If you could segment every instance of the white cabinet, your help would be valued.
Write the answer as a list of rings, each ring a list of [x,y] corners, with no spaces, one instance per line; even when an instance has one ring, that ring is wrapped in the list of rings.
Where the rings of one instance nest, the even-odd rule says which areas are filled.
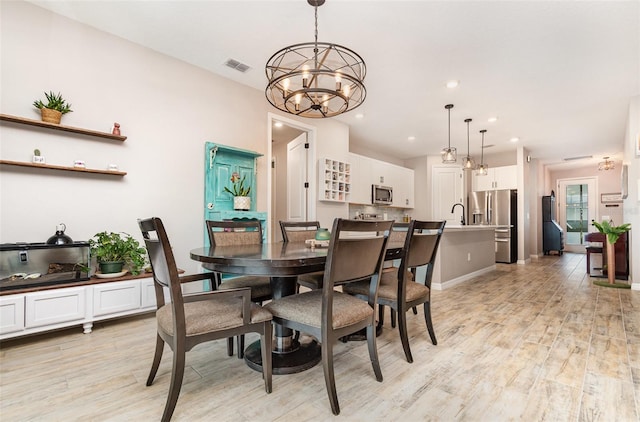
[[[156,308],[156,302],[153,278],[146,278],[115,281],[38,291],[0,296],[0,339],[4,339],[82,324],[85,333],[91,332],[94,321],[147,312]],[[165,288],[165,300],[169,301],[169,295]]]
[[[131,280],[118,283],[99,284],[93,287],[93,316],[101,316],[134,310],[140,308],[141,302],[141,289],[139,280]]]
[[[403,208],[413,208],[415,203],[414,196],[414,170],[356,154],[350,153],[349,158],[351,161],[351,174],[352,178],[351,191],[349,202],[356,204],[372,204],[372,185],[378,185],[393,187],[393,201],[392,206]]]
[[[25,328],[29,328],[45,326],[74,321],[81,321],[85,318],[86,290],[84,287],[76,287],[72,288],[59,289],[30,293],[25,296]]]
[[[11,295],[9,296],[0,297],[0,334],[12,333],[24,330],[25,324],[24,304],[25,302],[24,295]]]
[[[475,171],[473,174],[472,185],[472,191],[482,191],[500,189],[517,189],[517,167],[515,164],[510,166],[506,166],[491,168],[488,169],[488,174],[484,176],[477,175]]]
[[[346,162],[327,158],[323,158],[319,160],[318,170],[319,172],[319,200],[323,201],[344,202],[349,202],[351,189],[351,164]]]

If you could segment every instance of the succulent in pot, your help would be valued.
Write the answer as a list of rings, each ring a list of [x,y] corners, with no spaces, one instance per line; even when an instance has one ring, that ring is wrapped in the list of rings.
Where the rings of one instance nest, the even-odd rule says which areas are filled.
[[[44,93],[47,100],[46,105],[43,101],[39,100],[34,101],[33,106],[41,110],[42,121],[59,124],[61,119],[62,115],[73,111],[70,104],[62,97],[60,93],[56,94],[51,91],[48,93]]]
[[[140,245],[138,241],[126,233],[119,233],[102,231],[96,234],[93,238],[89,240],[91,251],[91,255],[95,257],[100,269],[101,273],[105,274],[122,272],[124,265],[134,275],[139,274],[144,266],[146,257],[146,249]]]

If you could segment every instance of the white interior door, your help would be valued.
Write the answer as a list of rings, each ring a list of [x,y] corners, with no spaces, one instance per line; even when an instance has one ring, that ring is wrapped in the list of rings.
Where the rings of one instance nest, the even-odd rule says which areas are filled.
[[[434,166],[432,170],[432,218],[436,220],[446,220],[448,225],[460,225],[462,209],[460,207],[456,207],[455,213],[451,213],[451,209],[455,203],[461,203],[466,205],[463,196],[463,172],[460,167],[446,166]]]
[[[287,144],[287,221],[308,221],[307,205],[308,201],[309,172],[308,165],[308,152],[307,133],[305,132]]]
[[[595,178],[579,178],[575,179],[560,179],[558,182],[558,222],[564,231],[564,251],[585,253],[585,246],[584,235],[595,230],[591,223],[592,220],[598,220],[597,211],[597,182]]]

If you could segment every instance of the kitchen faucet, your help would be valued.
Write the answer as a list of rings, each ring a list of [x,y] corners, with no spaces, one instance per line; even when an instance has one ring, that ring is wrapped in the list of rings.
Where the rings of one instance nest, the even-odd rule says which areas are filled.
[[[457,203],[452,206],[451,212],[453,215],[456,206],[461,206],[462,208],[462,213],[461,220],[460,222],[462,226],[466,225],[465,216],[465,208],[463,204],[461,203]]]

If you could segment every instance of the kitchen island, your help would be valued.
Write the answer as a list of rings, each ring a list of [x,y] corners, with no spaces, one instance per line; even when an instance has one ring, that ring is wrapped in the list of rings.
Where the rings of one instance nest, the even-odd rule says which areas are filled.
[[[495,225],[466,225],[464,226],[446,226],[440,242],[439,248],[434,267],[432,282],[432,288],[438,290],[449,288],[496,268],[495,257]],[[417,271],[426,271],[426,268],[421,268]]]

